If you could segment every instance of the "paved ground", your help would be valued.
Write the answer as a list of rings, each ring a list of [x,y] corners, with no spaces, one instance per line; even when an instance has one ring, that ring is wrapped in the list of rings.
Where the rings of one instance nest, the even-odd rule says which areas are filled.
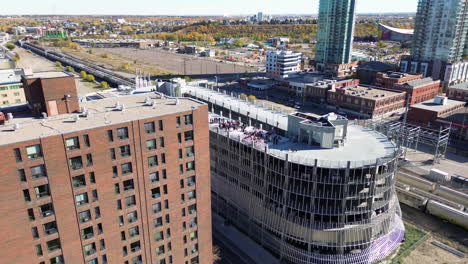
[[[429,171],[434,168],[447,172],[451,175],[458,175],[468,177],[468,157],[466,157],[447,152],[446,159],[441,160],[441,164],[431,164],[434,157],[433,154],[425,153],[427,152],[415,151],[410,149],[407,153],[407,159],[411,161],[415,165]]]
[[[55,64],[48,60],[40,56],[34,54],[22,48],[18,47],[14,50],[14,51],[18,53],[20,57],[20,59],[18,62],[17,67],[20,68],[29,68],[33,70],[34,71],[43,71],[56,70],[56,68]]]

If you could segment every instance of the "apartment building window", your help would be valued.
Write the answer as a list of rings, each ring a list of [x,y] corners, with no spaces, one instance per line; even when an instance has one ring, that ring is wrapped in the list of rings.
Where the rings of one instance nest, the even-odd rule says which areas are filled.
[[[118,173],[117,166],[113,166],[112,171],[113,169],[113,178],[117,178],[118,177]]]
[[[186,142],[188,141],[192,141],[193,139],[193,131],[188,131],[184,132],[184,138]]]
[[[28,189],[25,189],[24,191],[23,189],[23,193],[24,199],[26,202],[30,202],[31,200],[30,194]]]
[[[126,235],[125,231],[121,231],[121,241],[125,241],[126,239]]]
[[[119,225],[122,226],[124,225],[124,220],[123,216],[119,216]]]
[[[93,228],[92,226],[85,228],[80,231],[82,239],[87,240],[85,239],[89,239],[93,237],[94,237],[94,233]]]
[[[189,220],[188,224],[190,228],[193,228],[197,226],[197,219],[196,217],[194,218],[190,220]]]
[[[162,153],[161,156],[161,160],[162,164],[166,164],[166,158],[165,153]]]
[[[158,160],[157,156],[151,156],[147,158],[148,162],[148,167],[150,168],[154,167],[158,165]]]
[[[141,264],[142,262],[142,258],[140,254],[139,256],[133,257],[132,260],[132,264]]]
[[[128,139],[128,128],[124,127],[125,128],[118,128],[117,131],[117,135],[120,140]]]
[[[179,158],[179,159],[183,159],[183,154],[182,149],[180,149],[178,150]]]
[[[131,180],[127,180],[123,182],[123,187],[125,192],[126,191],[133,190],[134,188],[134,183],[133,179],[129,179]]]
[[[100,246],[100,250],[105,250],[106,249],[105,244],[104,238],[103,240],[102,238],[99,242]]]
[[[15,156],[16,162],[21,162],[22,160],[21,152],[19,148],[15,148],[14,150],[14,154]]]
[[[192,215],[192,214],[196,214],[197,210],[197,208],[196,204],[192,204],[194,205],[190,205],[188,208],[189,214]]]
[[[119,183],[115,183],[114,186],[114,190],[116,194],[120,194],[120,187]]]
[[[108,140],[109,142],[113,142],[114,141],[113,132],[112,130],[108,130],[107,132]]]
[[[123,256],[127,256],[128,254],[127,247],[125,246],[122,248]]]
[[[186,156],[187,157],[193,157],[194,155],[194,147],[192,146],[187,147],[185,148]]]
[[[70,151],[80,148],[79,139],[78,137],[74,137],[66,139],[65,143],[66,147],[67,150]]]
[[[96,247],[94,242],[89,244],[88,244],[83,247],[83,250],[85,254],[85,256],[89,256],[95,254],[96,252]]]
[[[163,120],[159,120],[158,123],[159,131],[163,131],[164,129]]]
[[[165,250],[164,245],[162,245],[156,248],[156,253],[158,256],[164,254],[165,252]]]
[[[154,172],[149,174],[150,182],[152,183],[159,182],[160,178],[159,180],[159,172]]]
[[[158,186],[157,188],[153,188],[151,191],[152,195],[152,198],[155,199],[160,198],[161,194],[160,193],[160,189]]]
[[[18,171],[18,175],[19,177],[21,182],[25,182],[27,181],[24,169],[19,169]]]
[[[62,264],[64,263],[64,259],[62,255],[55,257],[50,259],[50,264]]]
[[[30,221],[34,221],[35,219],[35,217],[34,212],[32,208],[30,208],[26,211],[28,212],[28,216]]]
[[[187,186],[191,187],[195,185],[196,184],[196,180],[195,176],[190,176],[192,177],[188,177],[187,180]]]
[[[50,185],[47,184],[43,185],[35,187],[36,198],[40,199],[41,198],[50,196],[50,191],[49,186]]]
[[[72,178],[72,182],[73,188],[78,188],[83,186],[87,186],[86,185],[85,175],[78,175],[80,176],[76,176]]]
[[[157,217],[159,218],[154,219],[154,227],[157,228],[163,225],[163,222],[162,217]]]
[[[30,146],[26,147],[26,150],[27,156],[29,160],[34,159],[41,157],[42,157],[42,153],[41,146],[39,145],[32,145],[34,146]]]
[[[97,190],[92,190],[93,202],[98,201],[98,194]]]
[[[147,151],[151,151],[156,149],[156,140],[154,139],[150,139],[152,140],[147,140],[146,143],[146,147]]]
[[[95,218],[97,219],[101,217],[100,208],[99,207],[95,207],[94,209],[95,213]]]
[[[88,261],[87,260],[85,264],[98,264],[98,259],[96,258],[93,259]]]
[[[171,232],[169,227],[167,230],[166,228],[166,237],[169,238],[171,237]]]
[[[75,196],[75,202],[77,206],[80,206],[88,203],[89,202],[88,198],[88,194],[85,192],[86,193],[79,194]]]
[[[87,163],[87,167],[89,167],[93,166],[93,163],[92,154],[88,153],[87,155],[86,153]]]
[[[193,190],[187,193],[187,199],[190,200],[196,199],[196,190]]]
[[[58,232],[56,223],[57,222],[53,221],[45,224],[43,224],[43,229],[45,233],[49,235],[52,234],[56,233]]]
[[[78,214],[80,223],[84,223],[87,222],[91,220],[91,215],[90,210],[86,210],[86,211],[81,212]]]
[[[134,227],[133,227],[128,230],[129,234],[130,239],[131,238],[139,235],[140,234],[139,232],[139,228],[140,227],[136,226]]]
[[[197,239],[198,238],[198,234],[197,231],[192,231],[194,232],[191,232],[189,236],[191,241],[193,241]]]
[[[47,203],[49,204],[46,204],[39,206],[39,211],[42,217],[47,217],[53,215],[54,215],[54,209],[52,203]]]
[[[39,256],[43,256],[43,253],[41,245],[40,244],[35,246],[36,251],[36,255]]]
[[[165,146],[165,142],[164,137],[160,137],[159,140],[160,141],[159,144],[161,148],[164,148]]]
[[[167,185],[163,185],[163,192],[164,194],[168,194],[168,190]]]
[[[167,214],[165,216],[165,223],[168,224],[170,223],[170,216],[171,215]]]
[[[110,156],[111,160],[115,160],[116,158],[115,150],[116,149],[112,148],[110,150]]]
[[[169,209],[169,204],[168,200],[164,200],[164,209]]]
[[[180,181],[180,188],[183,189],[184,187],[184,181],[182,178]]]
[[[85,144],[86,147],[90,147],[90,142],[89,135],[83,135],[83,137]]]
[[[133,195],[125,198],[126,206],[128,207],[135,206],[136,204],[136,199],[135,195]]]
[[[176,117],[176,128],[180,128],[181,124],[181,117]]]
[[[162,177],[163,179],[167,179],[167,173],[166,169],[163,169],[162,172]]]
[[[121,210],[122,208],[122,204],[121,200],[117,200],[116,202],[117,206],[117,210]]]
[[[45,244],[47,244],[48,251],[51,252],[57,250],[61,248],[60,240],[59,239],[56,239],[49,241]],[[58,261],[57,263],[59,263]],[[51,262],[52,264],[52,261]]]
[[[94,172],[90,172],[89,174],[90,182],[91,184],[95,184],[96,183],[95,178],[95,173]]]
[[[183,164],[180,164],[179,167],[179,173],[181,176],[184,172],[184,169]]]
[[[193,123],[193,115],[191,114],[187,115],[184,116],[184,121],[185,125],[192,125]]]
[[[33,238],[35,239],[39,238],[39,235],[37,227],[32,227],[31,229]]]
[[[190,260],[190,264],[199,264],[199,257],[197,256],[195,257]]]
[[[156,133],[155,132],[155,126],[154,122],[149,122],[144,124],[146,134]]]
[[[164,232],[162,231],[158,231],[160,232],[156,232],[155,235],[155,241],[158,242],[164,239]]]
[[[45,167],[44,165],[39,165],[30,168],[31,172],[31,175],[33,179],[42,178],[40,177],[45,177],[47,176],[46,172]]]
[[[194,254],[198,252],[198,244],[193,244],[195,245],[191,245],[190,248],[191,254]]]
[[[122,173],[123,174],[128,174],[133,172],[132,169],[132,163],[130,162],[128,163],[126,163],[121,165]]]
[[[121,157],[127,157],[131,155],[131,153],[130,146],[128,145],[123,145],[125,146],[120,146],[119,148]]]
[[[195,170],[195,161],[189,161],[191,162],[187,162],[186,165],[186,171],[191,171]]]
[[[157,203],[152,205],[152,211],[154,214],[158,213],[162,211],[161,203],[159,202]]]
[[[69,165],[72,170],[76,170],[84,168],[83,167],[83,163],[82,158],[81,156],[77,156],[69,159]]]
[[[131,252],[136,252],[140,250],[141,248],[140,241],[135,241],[137,242],[134,242],[130,244]]]
[[[180,133],[177,134],[178,139],[178,143],[182,143],[182,134]]]
[[[134,211],[127,214],[127,219],[128,223],[132,223],[137,221],[138,220],[137,213],[138,212]]]

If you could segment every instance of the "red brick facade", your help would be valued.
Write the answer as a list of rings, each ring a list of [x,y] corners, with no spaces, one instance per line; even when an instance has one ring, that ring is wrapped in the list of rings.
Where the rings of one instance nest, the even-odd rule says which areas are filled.
[[[376,85],[380,87],[390,89],[394,88],[395,83],[396,84],[402,84],[411,81],[420,79],[424,78],[422,74],[416,74],[396,73],[385,73],[381,72],[376,74]],[[391,76],[394,75],[396,76]]]
[[[396,84],[393,89],[394,90],[403,91],[407,93],[407,99],[410,98],[410,100],[409,105],[413,105],[419,103],[429,100],[435,97],[439,94],[440,85],[440,81],[432,81],[427,83],[427,85],[423,85],[416,87],[414,87],[406,83],[404,84]]]
[[[3,237],[0,248],[0,264],[21,264],[60,263],[59,259],[55,262],[54,257],[63,256],[63,262],[69,264],[92,263],[182,263],[212,263],[209,137],[207,105],[190,111],[167,115],[161,117],[110,125],[88,130],[0,146],[0,169],[3,183],[0,187],[0,206],[2,213],[0,228]],[[28,160],[26,146],[41,145],[42,156]],[[31,166],[45,165],[47,177],[32,178]],[[79,149],[67,150],[66,140],[76,136],[79,141]],[[69,167],[70,158],[82,157],[83,166]],[[44,197],[37,197],[35,187],[49,185],[50,193],[40,191]],[[59,238],[61,248],[50,251],[47,243]],[[118,139],[117,128],[128,128],[128,138]],[[156,139],[157,146],[156,150],[147,150],[147,140]],[[80,205],[75,196],[86,193],[89,201]],[[146,133],[145,123],[155,122],[155,132]],[[45,213],[40,207],[52,203],[54,213]],[[193,124],[184,125],[184,115],[193,115]],[[120,146],[129,146],[130,156],[121,155]],[[158,164],[150,168],[148,157],[157,156]],[[132,171],[124,174],[122,164],[131,163]],[[66,78],[46,85],[55,86],[73,79]],[[50,234],[45,233],[44,224],[54,222],[57,228],[46,227]],[[71,178],[83,175],[86,185]],[[158,180],[150,180],[150,173],[158,172]],[[15,148],[21,152],[21,161],[15,158]],[[193,131],[193,139],[184,136],[185,131]],[[80,232],[92,230],[93,234],[86,237]],[[183,120],[179,128],[176,124],[176,116]],[[34,220],[28,217],[28,208],[34,213]],[[194,156],[185,148],[194,146]],[[156,219],[161,219],[161,226],[154,227]],[[38,237],[34,238],[32,228],[37,228]],[[41,246],[42,254],[36,252],[36,245]],[[188,164],[193,161],[196,165],[193,171]],[[113,142],[108,137],[109,129],[113,134]],[[26,201],[25,192],[29,192],[30,201]],[[159,188],[160,196],[151,193]],[[25,173],[25,179],[18,172],[23,169]],[[111,149],[115,150],[115,159],[111,154]],[[95,248],[84,248],[93,243]],[[55,98],[62,96],[62,92],[58,92]],[[114,165],[118,172],[114,176]],[[190,194],[196,194],[191,200]],[[97,191],[97,197],[92,193]]]

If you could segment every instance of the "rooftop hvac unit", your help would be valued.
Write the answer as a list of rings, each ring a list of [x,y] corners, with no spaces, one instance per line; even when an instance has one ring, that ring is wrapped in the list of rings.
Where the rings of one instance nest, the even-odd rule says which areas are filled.
[[[48,118],[48,116],[46,112],[43,112],[41,113],[43,118],[46,119]]]
[[[14,130],[16,131],[20,129],[20,124],[16,123],[15,123],[13,127]]]
[[[115,108],[120,109],[121,105],[119,101],[117,101],[115,107]]]
[[[80,117],[79,115],[75,115],[74,117],[74,121],[77,122],[79,121]]]

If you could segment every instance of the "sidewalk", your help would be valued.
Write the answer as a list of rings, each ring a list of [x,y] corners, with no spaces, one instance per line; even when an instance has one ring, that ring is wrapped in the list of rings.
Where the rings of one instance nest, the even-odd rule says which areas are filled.
[[[242,261],[249,264],[280,264],[280,262],[268,252],[263,248],[251,239],[243,234],[234,227],[232,226],[224,226],[224,220],[225,219],[213,212],[212,215],[213,235],[219,240],[228,248],[237,254]]]

